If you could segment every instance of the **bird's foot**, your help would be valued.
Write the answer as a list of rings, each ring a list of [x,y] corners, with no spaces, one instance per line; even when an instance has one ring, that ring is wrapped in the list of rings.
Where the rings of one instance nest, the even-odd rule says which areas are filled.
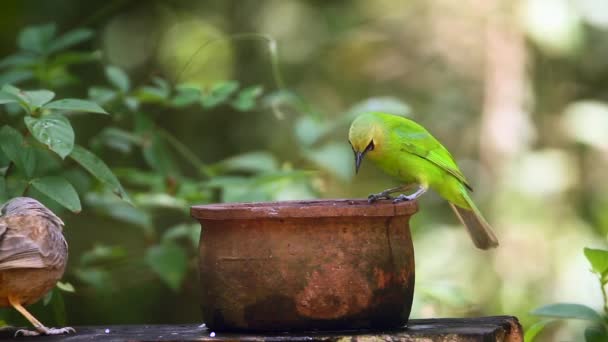
[[[393,203],[397,203],[405,201],[410,201],[415,199],[418,197],[414,195],[416,194],[409,195],[401,194],[400,195],[396,197],[393,199]]]
[[[49,335],[58,335],[74,333],[76,332],[74,328],[70,327],[58,328],[48,328],[43,326],[38,328],[35,330],[20,329],[15,332],[15,337],[22,336],[28,336]]]
[[[391,199],[393,198],[388,192],[384,191],[376,194],[370,194],[368,197],[368,203],[370,203],[370,204],[379,200],[386,199]]]
[[[426,192],[427,188],[423,186],[420,186],[415,192],[409,195],[401,194],[393,199],[393,203],[396,203],[404,201],[411,201],[416,199]]]

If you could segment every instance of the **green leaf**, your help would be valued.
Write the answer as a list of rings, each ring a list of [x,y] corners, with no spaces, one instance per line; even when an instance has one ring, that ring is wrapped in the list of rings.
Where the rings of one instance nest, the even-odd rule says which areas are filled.
[[[58,51],[63,50],[92,38],[94,34],[92,30],[80,28],[68,32],[51,42],[48,48],[48,53],[53,53]]]
[[[162,102],[168,98],[170,93],[170,88],[168,83],[163,79],[158,77],[154,77],[154,82],[156,86],[145,86],[141,88],[138,92],[137,96],[140,101],[145,102]]]
[[[6,72],[0,74],[0,86],[8,84],[18,84],[22,82],[33,78],[34,76],[33,72],[29,70],[19,70],[11,69]]]
[[[0,68],[10,67],[14,67],[27,66],[37,63],[37,57],[30,54],[18,53],[6,57],[0,60]]]
[[[127,256],[127,251],[124,247],[120,246],[114,246],[96,245],[91,249],[82,254],[79,261],[81,266],[90,266],[95,264],[111,262],[116,261],[123,259]]]
[[[3,92],[4,91],[0,91],[0,104],[15,103],[17,103],[17,99],[13,98],[15,97],[11,95]]]
[[[352,151],[348,144],[344,143],[333,142],[325,145],[317,149],[311,150],[305,153],[307,158],[319,166],[343,180],[350,180],[354,175],[354,166],[352,154]]]
[[[553,322],[555,322],[555,320],[551,319],[547,319],[537,322],[528,328],[526,330],[524,338],[524,341],[531,342],[533,342],[537,335],[549,324]]]
[[[155,234],[151,215],[145,211],[130,205],[126,205],[125,202],[118,199],[112,194],[104,192],[100,194],[94,192],[90,192],[85,195],[85,202],[95,209],[96,211],[120,221],[129,223],[129,227],[140,228],[146,236],[152,236]]]
[[[125,153],[131,152],[133,145],[140,146],[142,145],[142,138],[128,131],[119,128],[113,127],[109,127],[102,130],[95,139],[95,143],[97,144],[101,143],[115,150]]]
[[[263,92],[263,86],[252,86],[241,90],[241,91],[236,99],[231,103],[234,108],[240,111],[247,111],[252,110],[256,106],[256,102],[257,98],[261,96]]]
[[[65,292],[75,293],[75,289],[73,285],[68,282],[62,282],[60,281],[56,283],[57,288]]]
[[[97,51],[89,52],[78,52],[68,51],[58,54],[53,57],[49,63],[51,68],[54,68],[62,70],[66,70],[66,67],[71,65],[82,64],[101,60],[101,52]]]
[[[178,240],[184,238],[190,240],[194,248],[198,247],[200,235],[201,228],[200,224],[196,223],[189,224],[179,224],[171,227],[166,230],[162,237],[162,241],[173,241]]]
[[[39,54],[43,54],[47,52],[47,48],[54,37],[56,30],[56,26],[53,24],[47,24],[45,25],[35,26],[31,26],[26,28],[19,34],[18,39],[18,46],[23,50],[34,52]]]
[[[73,186],[64,178],[56,176],[48,176],[35,179],[31,182],[32,187],[39,191],[71,211],[77,213],[81,211],[81,204],[77,193]]]
[[[168,194],[164,193],[140,193],[136,195],[135,200],[138,207],[147,207],[168,208],[180,210],[187,211],[188,203],[184,200]]]
[[[122,69],[115,66],[107,66],[105,70],[106,76],[109,82],[115,87],[120,90],[124,93],[128,92],[130,88],[130,81],[128,76]]]
[[[70,123],[66,117],[56,114],[51,114],[38,118],[28,116],[24,117],[25,124],[33,137],[59,155],[63,160],[72,151],[74,144],[74,132]]]
[[[31,99],[25,95],[23,91],[9,84],[5,84],[1,89],[4,94],[3,96],[7,97],[11,97],[17,101],[23,109],[25,109],[29,113],[31,112],[31,108],[30,103]]]
[[[201,91],[198,87],[183,85],[179,85],[181,86],[176,87],[176,94],[171,101],[172,105],[178,107],[183,107],[188,106],[197,102],[201,99]]]
[[[155,133],[149,139],[148,143],[145,143],[142,150],[144,158],[148,165],[164,176],[177,173],[177,169],[174,160],[163,139]]]
[[[78,99],[62,99],[55,101],[51,102],[44,106],[45,109],[66,110],[64,111],[83,112],[104,114],[108,114],[105,110],[96,103],[91,101],[84,100]]]
[[[117,178],[103,161],[93,153],[78,145],[75,145],[69,156],[100,181],[109,187],[111,191],[119,197],[130,203],[131,203],[129,197]]]
[[[24,95],[29,98],[29,103],[33,110],[41,107],[50,101],[55,97],[55,93],[51,91],[47,90],[34,90],[32,91],[23,91]]]
[[[310,146],[319,140],[328,130],[329,126],[318,120],[309,116],[305,116],[299,118],[296,122],[294,127],[295,133],[299,143],[305,146]]]
[[[208,93],[204,94],[201,98],[201,103],[204,108],[211,108],[219,105],[227,101],[227,99],[239,88],[239,83],[235,81],[226,81],[215,84]]]
[[[214,166],[223,170],[234,171],[261,172],[272,171],[278,170],[278,161],[272,154],[262,151],[257,151],[255,152],[250,152],[231,157],[220,162]]]
[[[584,333],[585,339],[586,342],[604,342],[608,341],[608,334],[605,327],[601,325],[596,325],[598,326],[591,326],[586,328]]]
[[[132,96],[128,96],[124,98],[124,103],[127,108],[131,111],[136,111],[139,109],[140,103],[140,102],[136,97]]]
[[[94,101],[99,104],[104,104],[113,101],[118,96],[117,92],[112,89],[104,87],[91,87],[88,91],[88,97]]]
[[[142,102],[153,103],[162,103],[168,97],[168,93],[158,88],[150,86],[144,86],[137,91],[136,96],[137,99]]]
[[[26,145],[22,136],[17,130],[9,126],[3,126],[0,130],[0,148],[9,159],[14,162],[17,168],[22,171],[25,176],[29,179],[33,175],[36,165],[36,156],[32,147]]]
[[[278,119],[283,119],[286,115],[285,109],[291,109],[287,112],[294,112],[303,114],[312,118],[318,119],[322,117],[322,113],[319,112],[295,93],[287,90],[279,90],[266,95],[262,100],[262,104],[273,112]]]
[[[149,248],[146,253],[145,259],[148,265],[169,287],[175,291],[178,291],[184,278],[188,267],[188,259],[184,250],[178,245],[172,242],[165,242],[163,243]]]
[[[538,308],[532,312],[533,315],[556,318],[573,319],[577,319],[597,322],[601,322],[602,318],[596,311],[584,305],[569,303],[558,303],[548,305]]]
[[[81,281],[96,288],[97,291],[103,292],[107,291],[112,288],[113,282],[111,277],[108,271],[106,270],[94,267],[90,267],[88,268],[79,268],[74,271],[75,276]]]
[[[608,250],[593,249],[589,248],[584,248],[584,253],[586,257],[590,263],[592,267],[592,271],[597,274],[601,276],[608,272]]]
[[[153,121],[143,113],[136,113],[135,132],[142,137],[142,152],[145,160],[149,166],[164,176],[177,173],[178,171],[171,153],[169,151],[165,142],[159,134],[155,130],[155,125]]]

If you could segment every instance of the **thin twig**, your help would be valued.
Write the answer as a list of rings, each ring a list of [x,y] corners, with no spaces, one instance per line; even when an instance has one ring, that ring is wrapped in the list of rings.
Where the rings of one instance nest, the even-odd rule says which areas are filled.
[[[158,132],[168,143],[172,145],[175,150],[198,171],[203,173],[207,178],[212,176],[207,165],[191,150],[177,138],[167,131],[157,126],[156,128]]]
[[[277,89],[282,90],[286,88],[280,71],[278,57],[278,49],[276,40],[268,35],[257,33],[240,33],[238,34],[234,34],[227,37],[219,37],[210,39],[203,43],[193,54],[177,76],[176,83],[180,80],[181,76],[185,73],[186,69],[191,65],[195,58],[203,49],[212,44],[220,41],[233,40],[261,40],[266,42],[269,49],[272,73]]]

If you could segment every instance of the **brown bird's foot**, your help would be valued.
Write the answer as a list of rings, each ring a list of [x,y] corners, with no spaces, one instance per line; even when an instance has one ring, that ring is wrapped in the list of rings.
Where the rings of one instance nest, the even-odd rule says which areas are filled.
[[[28,336],[49,335],[58,335],[74,333],[76,332],[74,328],[70,327],[58,328],[48,328],[43,326],[37,328],[34,330],[21,329],[15,332],[15,337],[22,336]]]

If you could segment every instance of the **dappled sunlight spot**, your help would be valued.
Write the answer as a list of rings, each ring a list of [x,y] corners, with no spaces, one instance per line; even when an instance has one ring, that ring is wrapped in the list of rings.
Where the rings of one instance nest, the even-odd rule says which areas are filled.
[[[561,121],[562,127],[567,136],[574,140],[608,152],[608,104],[604,102],[593,100],[576,101],[569,105],[565,110]]]
[[[527,31],[529,36],[542,48],[548,53],[558,55],[568,55],[577,50],[582,41],[582,28],[580,16],[572,2],[567,0],[528,0],[524,2],[523,15],[524,26]]]
[[[555,274],[555,282],[549,297],[549,302],[568,302],[584,304],[600,311],[602,302],[603,302],[596,275],[591,273],[589,262],[585,257],[583,251],[584,247],[597,247],[605,249],[606,245],[605,241],[598,240],[596,236],[591,233],[591,229],[582,221],[571,220],[570,222],[564,222],[564,226],[562,232],[554,239],[552,247],[554,260],[552,272]]]
[[[185,82],[206,86],[232,77],[233,65],[234,60],[232,44],[220,29],[201,19],[182,19],[174,23],[161,38],[159,46],[159,64],[180,83]]]
[[[565,191],[575,185],[577,181],[577,173],[576,164],[572,156],[562,150],[554,149],[546,149],[528,153],[524,155],[516,162],[512,165],[507,173],[507,182],[511,188],[515,189],[524,194],[535,196],[543,196],[559,194]]]
[[[141,13],[125,13],[113,18],[105,27],[102,34],[102,41],[104,53],[110,64],[117,65],[124,68],[131,69],[140,66],[153,56],[157,35],[150,28],[155,26],[152,18]]]
[[[316,20],[314,11],[306,2],[282,0],[276,1],[277,0],[264,2],[263,7],[260,11],[255,21],[258,27],[258,31],[267,34],[281,42],[281,46],[289,47],[281,49],[280,55],[284,62],[306,62],[322,41],[318,38],[327,35],[325,27],[319,23],[312,25],[310,24]]]
[[[581,13],[583,17],[589,24],[597,26],[599,28],[608,29],[608,1],[604,0],[578,0],[576,3],[580,9]]]

